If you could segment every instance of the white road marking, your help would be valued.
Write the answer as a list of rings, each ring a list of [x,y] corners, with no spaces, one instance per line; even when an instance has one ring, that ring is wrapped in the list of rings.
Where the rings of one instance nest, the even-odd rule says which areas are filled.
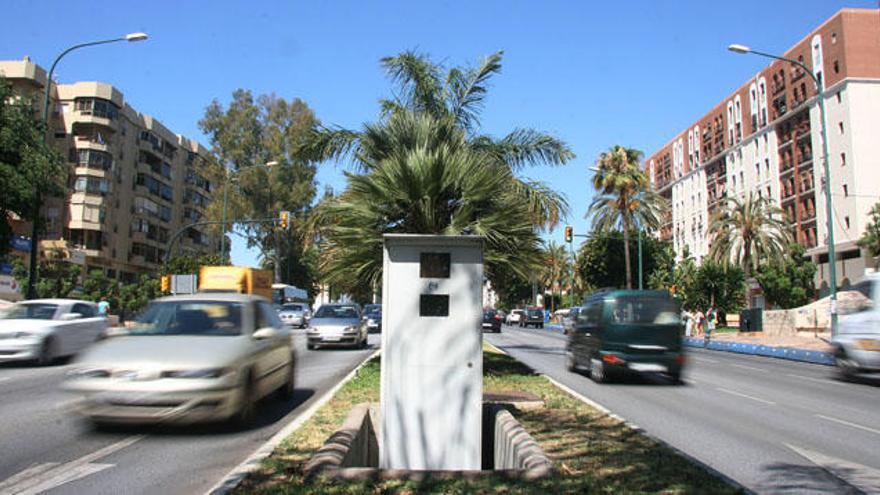
[[[769,405],[775,405],[776,403],[771,401],[745,394],[739,392],[724,388],[716,387],[716,390],[726,393],[744,398],[750,399],[755,401]]]
[[[766,370],[759,368],[751,366],[738,364],[731,364],[731,366],[740,368],[745,369],[762,372],[765,372]]]
[[[0,483],[0,495],[34,495],[114,466],[111,464],[98,464],[93,462],[131,445],[142,439],[144,435],[135,435],[127,438],[74,460],[63,464],[55,463],[41,464],[27,469]]]
[[[873,433],[880,435],[880,430],[861,425],[840,419],[832,417],[819,414],[815,414],[816,417],[841,424]]]
[[[786,444],[786,446],[815,464],[823,468],[847,483],[866,493],[876,493],[880,492],[880,470],[867,466],[825,455],[820,453]]]
[[[826,384],[831,384],[835,383],[832,380],[828,379],[822,379],[804,376],[795,374],[789,374],[791,373],[785,375],[797,378],[810,381]]]

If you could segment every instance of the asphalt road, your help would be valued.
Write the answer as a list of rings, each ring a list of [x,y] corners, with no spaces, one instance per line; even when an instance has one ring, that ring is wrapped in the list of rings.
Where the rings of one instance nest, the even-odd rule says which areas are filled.
[[[0,365],[0,491],[0,495],[9,493],[96,494],[200,494],[208,489],[345,376],[379,345],[381,335],[370,335],[370,348],[366,350],[306,350],[303,330],[295,330],[295,339],[298,359],[296,380],[297,392],[292,401],[284,402],[270,397],[261,403],[257,423],[252,429],[240,430],[220,425],[168,427],[139,427],[117,428],[110,431],[97,431],[73,413],[71,407],[74,397],[59,389],[70,364],[60,364],[45,368],[10,364]],[[30,491],[20,491],[31,485]]]
[[[502,334],[485,334],[487,340],[538,371],[554,378],[658,438],[715,469],[758,493],[880,493],[880,380],[867,380],[851,383],[836,380],[832,367],[698,349],[690,350],[683,385],[675,385],[661,376],[631,379],[600,385],[593,383],[585,373],[573,373],[565,370],[565,336],[558,331],[504,327]]]

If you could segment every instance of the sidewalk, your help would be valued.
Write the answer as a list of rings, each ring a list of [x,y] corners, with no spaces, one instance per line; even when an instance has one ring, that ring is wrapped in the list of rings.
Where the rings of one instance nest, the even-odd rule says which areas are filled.
[[[821,339],[811,336],[769,336],[763,335],[759,332],[752,333],[734,333],[713,335],[710,341],[706,341],[703,337],[684,337],[684,344],[689,347],[706,348],[712,350],[777,358],[823,365],[835,365],[831,346]]]

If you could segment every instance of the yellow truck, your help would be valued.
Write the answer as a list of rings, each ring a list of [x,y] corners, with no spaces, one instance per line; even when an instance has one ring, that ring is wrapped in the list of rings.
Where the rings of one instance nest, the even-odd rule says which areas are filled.
[[[271,271],[256,269],[248,267],[220,266],[202,266],[199,277],[199,292],[230,292],[259,295],[272,302],[272,290],[273,276]]]

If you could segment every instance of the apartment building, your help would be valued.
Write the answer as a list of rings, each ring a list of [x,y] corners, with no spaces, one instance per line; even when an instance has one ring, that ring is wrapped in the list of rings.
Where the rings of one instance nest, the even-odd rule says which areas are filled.
[[[786,212],[793,238],[807,249],[807,253],[819,266],[815,285],[823,292],[828,289],[829,268],[820,111],[817,90],[810,75],[791,63],[773,61],[645,160],[644,165],[655,187],[673,206],[667,211],[659,236],[672,242],[679,258],[686,250],[699,261],[708,255],[712,240],[708,229],[711,216],[729,198],[744,198],[749,194],[766,197]],[[880,9],[842,9],[781,55],[804,63],[824,84],[828,144],[838,287],[844,287],[860,282],[867,268],[875,266],[869,254],[856,245],[869,221],[869,211],[880,199]]]
[[[140,273],[156,273],[169,247],[169,240],[179,229],[204,217],[213,186],[206,173],[207,150],[195,141],[174,133],[150,116],[138,112],[126,103],[122,92],[110,85],[98,82],[77,82],[70,84],[53,84],[50,93],[50,140],[67,159],[69,194],[63,198],[46,198],[41,214],[46,221],[45,231],[41,233],[40,252],[42,256],[58,253],[69,261],[83,266],[84,272],[101,268],[108,276],[127,282],[134,282]],[[45,69],[26,59],[18,61],[0,61],[0,73],[20,92],[33,95],[41,101],[47,79]],[[174,246],[175,252],[204,252],[217,249],[217,241],[203,229],[188,230]],[[29,236],[28,225],[22,234]]]

